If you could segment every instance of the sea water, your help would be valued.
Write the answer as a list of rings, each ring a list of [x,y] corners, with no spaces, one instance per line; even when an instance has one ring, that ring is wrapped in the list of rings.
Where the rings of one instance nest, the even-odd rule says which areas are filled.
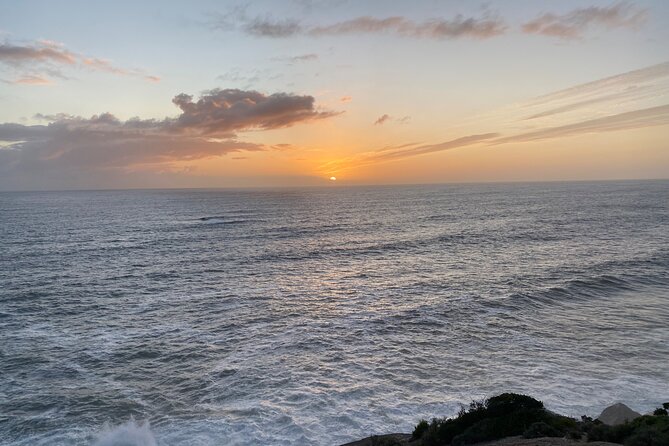
[[[410,432],[418,419],[454,415],[462,403],[507,391],[526,393],[544,401],[548,408],[571,416],[596,415],[605,406],[620,400],[643,413],[669,399],[669,181],[640,182],[543,183],[250,190],[169,190],[0,193],[0,445],[334,445],[376,433]]]

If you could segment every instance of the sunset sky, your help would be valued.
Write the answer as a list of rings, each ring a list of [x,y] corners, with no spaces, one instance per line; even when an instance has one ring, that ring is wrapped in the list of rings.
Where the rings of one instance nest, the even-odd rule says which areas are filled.
[[[220,187],[332,185],[369,184],[592,179],[669,178],[669,3],[663,0],[627,2],[595,1],[419,1],[273,0],[248,2],[194,1],[180,2],[1,1],[0,13],[0,190],[160,187]]]

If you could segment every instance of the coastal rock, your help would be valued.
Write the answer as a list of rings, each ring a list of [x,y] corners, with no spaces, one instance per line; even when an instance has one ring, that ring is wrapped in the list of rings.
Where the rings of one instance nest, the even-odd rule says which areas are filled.
[[[340,446],[401,446],[408,445],[411,438],[410,434],[393,433],[393,434],[378,435],[345,444]]]
[[[597,441],[585,443],[577,440],[573,440],[565,438],[543,438],[527,439],[517,436],[492,441],[479,443],[473,446],[587,446],[621,446],[618,444]],[[411,442],[411,435],[407,434],[389,434],[370,437],[340,446],[406,446],[421,445],[416,441]]]
[[[604,409],[597,419],[603,423],[611,426],[621,424],[639,417],[641,416],[641,414],[631,409],[623,403],[617,403]]]

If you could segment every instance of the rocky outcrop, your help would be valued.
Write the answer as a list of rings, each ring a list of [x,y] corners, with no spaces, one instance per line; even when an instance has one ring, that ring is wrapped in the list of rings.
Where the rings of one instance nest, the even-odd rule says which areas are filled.
[[[625,423],[626,421],[630,421],[641,416],[641,414],[631,409],[623,403],[618,403],[604,409],[597,419],[603,423],[611,426]]]

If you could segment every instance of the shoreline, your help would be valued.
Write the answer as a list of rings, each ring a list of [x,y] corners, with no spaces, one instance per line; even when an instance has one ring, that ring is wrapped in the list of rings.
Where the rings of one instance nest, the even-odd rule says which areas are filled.
[[[565,438],[543,437],[528,439],[518,436],[513,436],[498,440],[488,441],[477,443],[473,443],[472,446],[582,446],[586,445],[593,446],[620,446],[620,443],[615,443],[599,441],[588,442],[583,440],[574,440]],[[416,440],[411,441],[411,434],[393,433],[392,434],[378,435],[368,437],[358,440],[340,445],[338,446],[417,446],[421,444]]]
[[[457,416],[449,418],[433,418],[431,422],[420,420],[412,433],[391,433],[371,436],[343,444],[338,446],[540,446],[576,446],[580,445],[605,446],[625,445],[646,446],[669,445],[669,401],[645,416],[631,409],[621,402],[608,406],[596,419],[583,415],[580,420],[555,413],[546,409],[542,402],[526,395],[505,393],[480,401],[472,401],[468,408],[462,407]]]

